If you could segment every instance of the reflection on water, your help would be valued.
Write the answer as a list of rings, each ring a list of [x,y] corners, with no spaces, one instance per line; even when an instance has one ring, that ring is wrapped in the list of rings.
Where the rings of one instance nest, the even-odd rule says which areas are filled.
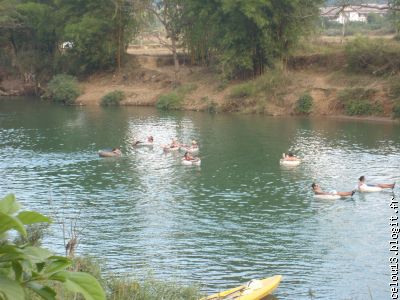
[[[361,174],[371,182],[391,182],[400,178],[400,129],[398,125],[336,120],[312,120],[233,115],[212,115],[200,113],[161,113],[149,108],[110,109],[55,106],[40,102],[32,104],[22,101],[0,101],[0,175],[2,179],[1,194],[14,192],[26,207],[50,214],[54,212],[49,203],[50,198],[62,215],[71,218],[78,216],[80,226],[86,228],[78,251],[104,259],[107,270],[139,277],[152,269],[156,277],[203,284],[205,291],[212,292],[237,285],[250,279],[282,274],[284,278],[275,296],[280,299],[309,299],[310,291],[319,299],[363,299],[367,298],[384,299],[389,298],[388,227],[390,192],[355,195],[351,200],[325,201],[314,199],[310,191],[311,182],[316,181],[325,189],[352,190]],[[201,167],[181,166],[180,161],[181,153],[163,153],[161,146],[170,142],[174,136],[184,143],[196,138],[200,145]],[[291,149],[302,157],[304,162],[297,168],[286,168],[279,165],[281,153]],[[55,224],[45,243],[58,253],[63,254],[62,234]],[[120,147],[124,154],[121,158],[99,159],[97,150],[110,147]],[[143,139],[152,134],[156,144],[153,149],[130,147],[133,139]]]

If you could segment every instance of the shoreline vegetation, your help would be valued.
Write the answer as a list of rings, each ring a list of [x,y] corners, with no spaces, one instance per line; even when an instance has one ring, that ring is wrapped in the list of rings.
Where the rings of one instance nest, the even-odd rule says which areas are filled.
[[[66,3],[51,0],[45,3],[35,0],[7,0],[0,16],[0,96],[34,95],[66,105],[136,106],[141,105],[154,106],[161,110],[188,110],[214,112],[234,112],[275,116],[299,115],[304,116],[346,116],[382,118],[400,118],[400,80],[399,1],[388,2],[377,10],[370,4],[370,12],[357,22],[346,15],[342,23],[323,13],[325,6],[332,6],[339,10],[335,18],[349,10],[357,9],[357,0],[351,4],[338,1],[300,0],[295,3],[285,0],[267,4],[263,1],[257,0],[249,6],[247,2],[208,3],[191,0],[155,1],[137,0],[134,5],[117,1],[114,7],[94,1]]]
[[[125,58],[126,62],[119,72],[98,72],[90,76],[78,79],[73,76],[59,75],[47,84],[42,98],[52,99],[57,102],[72,105],[131,106],[154,106],[162,110],[187,110],[212,112],[235,112],[247,114],[262,114],[270,116],[290,116],[329,117],[379,121],[395,121],[400,115],[400,90],[397,59],[400,63],[400,43],[393,39],[358,37],[349,39],[344,45],[335,39],[316,37],[302,42],[293,55],[284,62],[277,63],[273,69],[267,69],[263,75],[246,80],[223,80],[207,66],[185,64],[185,56],[181,55],[182,64],[179,71],[177,84],[173,85],[174,70],[172,56],[165,53],[165,49],[139,49],[129,48]],[[17,79],[3,80],[3,84],[17,94],[27,94],[26,90],[14,91],[15,86],[25,86]],[[369,61],[367,65],[362,65],[364,61]]]

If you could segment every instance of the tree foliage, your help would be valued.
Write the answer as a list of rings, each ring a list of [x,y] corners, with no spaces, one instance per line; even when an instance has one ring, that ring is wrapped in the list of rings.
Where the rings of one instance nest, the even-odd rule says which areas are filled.
[[[55,300],[57,296],[55,290],[51,287],[51,283],[58,282],[62,284],[67,290],[82,294],[86,300],[105,300],[105,294],[102,288],[96,279],[92,276],[86,273],[78,272],[70,272],[66,269],[71,265],[71,261],[67,258],[59,256],[55,256],[49,251],[43,248],[32,246],[28,244],[20,245],[16,245],[8,239],[8,232],[14,230],[24,237],[27,237],[26,225],[41,223],[49,223],[50,219],[37,212],[31,211],[25,211],[19,212],[21,206],[16,200],[14,195],[11,194],[0,200],[0,300],[23,300],[28,290],[47,300]]]
[[[10,56],[20,65],[17,66],[21,73],[28,71],[41,74],[47,73],[49,78],[55,73],[67,72],[77,74],[88,73],[100,69],[115,67],[119,63],[134,30],[134,22],[133,13],[134,9],[133,0],[88,0],[84,1],[76,0],[50,0],[46,1],[36,0],[0,0],[0,29],[1,35],[0,46],[11,48]],[[66,42],[73,46],[69,49],[63,49],[62,45]]]
[[[315,0],[311,1],[305,0],[292,1],[288,0],[225,0],[221,1],[209,0],[201,1],[185,0],[184,41],[191,53],[193,59],[210,63],[212,58],[217,58],[222,72],[231,77],[238,76],[245,77],[262,74],[266,66],[271,65],[276,58],[284,57],[289,53],[301,34],[305,33],[311,26],[313,21],[318,15],[318,6],[323,1]]]

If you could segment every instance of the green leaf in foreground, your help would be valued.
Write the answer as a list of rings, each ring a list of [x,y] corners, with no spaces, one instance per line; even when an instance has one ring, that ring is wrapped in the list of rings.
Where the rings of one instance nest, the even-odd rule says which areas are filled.
[[[17,216],[21,221],[25,225],[37,223],[50,223],[51,221],[49,218],[37,212],[31,211],[22,211],[24,212],[20,212]]]
[[[80,293],[84,296],[86,300],[105,300],[106,298],[105,294],[101,286],[95,278],[91,275],[87,273],[79,272],[62,272],[58,272],[65,276],[66,280],[63,285],[70,291]]]
[[[13,300],[21,300],[25,299],[25,296],[23,288],[16,282],[0,274],[0,299]]]
[[[50,287],[44,286],[34,282],[29,282],[27,285],[27,287],[42,297],[43,299],[48,300],[55,300],[56,298],[56,292],[52,289]]]
[[[4,233],[9,230],[14,229],[18,231],[21,235],[25,236],[27,235],[26,230],[22,222],[17,218],[7,214],[0,212],[0,235]]]
[[[11,215],[18,211],[20,208],[20,204],[17,202],[14,194],[10,194],[1,199],[0,202],[0,212]]]

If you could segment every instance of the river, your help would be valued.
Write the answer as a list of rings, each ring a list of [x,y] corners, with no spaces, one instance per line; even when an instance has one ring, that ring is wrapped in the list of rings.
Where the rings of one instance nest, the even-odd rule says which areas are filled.
[[[326,190],[353,190],[359,176],[365,175],[368,182],[392,182],[400,179],[400,126],[395,124],[323,118],[315,119],[288,117],[282,118],[251,115],[197,113],[193,112],[160,112],[152,108],[129,107],[119,108],[83,107],[66,107],[28,99],[1,100],[0,105],[0,194],[14,193],[24,206],[61,219],[76,220],[78,229],[82,229],[78,253],[95,256],[103,261],[105,271],[138,278],[151,271],[156,278],[172,280],[187,284],[201,284],[206,292],[213,292],[235,286],[250,279],[282,274],[284,279],[275,294],[277,299],[311,299],[311,294],[320,299],[389,299],[389,246],[390,234],[389,219],[393,212],[389,205],[391,198],[399,194],[399,190],[365,194],[356,193],[350,200],[318,200],[313,197],[310,186],[315,180]],[[200,146],[201,168],[180,165],[180,155],[172,153],[164,154],[161,147],[175,137],[186,144],[195,138]],[[59,254],[63,254],[62,229],[54,222],[43,244]],[[294,169],[279,166],[279,159],[286,150],[291,150],[303,158],[302,164]],[[153,149],[132,149],[131,144],[135,137],[143,139],[150,134],[154,136],[156,144]],[[121,158],[98,158],[97,150],[119,146],[124,154]]]

